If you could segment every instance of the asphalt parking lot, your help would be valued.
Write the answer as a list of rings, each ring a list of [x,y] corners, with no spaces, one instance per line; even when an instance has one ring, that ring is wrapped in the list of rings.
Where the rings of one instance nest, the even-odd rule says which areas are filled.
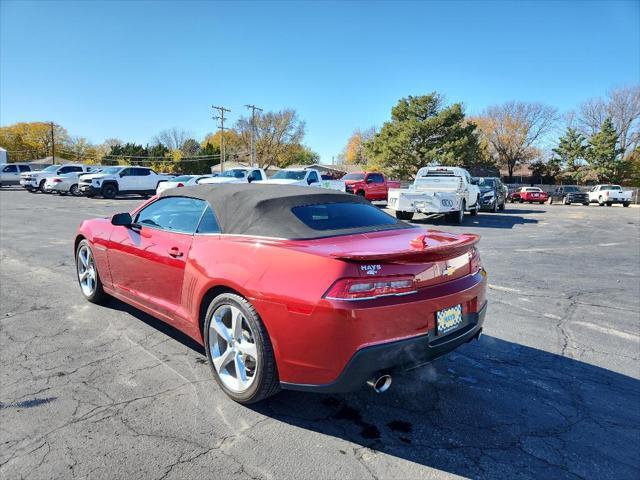
[[[366,388],[349,395],[325,395],[285,392],[251,409],[232,402],[215,386],[201,348],[182,334],[117,300],[102,308],[85,302],[76,283],[72,249],[73,233],[82,219],[130,210],[140,199],[109,200],[61,197],[4,188],[0,192],[0,476],[4,478],[131,478],[168,479],[203,478],[338,478],[411,479],[424,478],[640,479],[640,208],[545,205],[508,205],[505,212],[468,217],[465,226],[454,226],[439,219],[416,218],[415,222],[454,232],[476,232],[482,235],[480,248],[489,276],[489,306],[483,338],[424,368],[395,377],[389,392],[379,395]]]

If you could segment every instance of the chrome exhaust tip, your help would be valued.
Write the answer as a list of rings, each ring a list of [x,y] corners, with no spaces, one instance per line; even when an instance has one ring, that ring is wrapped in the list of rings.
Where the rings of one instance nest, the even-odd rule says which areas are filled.
[[[375,377],[371,379],[366,382],[376,393],[383,393],[389,389],[391,385],[392,381],[392,376],[386,374],[379,377]]]

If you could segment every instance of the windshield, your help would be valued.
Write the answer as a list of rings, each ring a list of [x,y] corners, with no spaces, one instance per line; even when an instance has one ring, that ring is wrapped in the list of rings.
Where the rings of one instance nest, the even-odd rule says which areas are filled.
[[[226,171],[221,174],[220,173],[220,177],[227,178],[244,178],[247,174],[248,170],[242,169],[232,169]]]
[[[187,182],[193,178],[193,176],[191,175],[186,175],[184,176],[179,176],[172,179],[170,180],[173,182]]]
[[[364,173],[350,173],[341,178],[343,179],[341,180],[354,180],[358,181],[360,180],[364,180]]]
[[[54,172],[58,170],[59,167],[60,169],[60,165],[51,165],[41,171],[46,172]]]
[[[100,173],[107,174],[116,174],[124,167],[110,167],[102,170]]]
[[[602,187],[601,185],[601,190],[613,190],[620,191],[621,189],[621,187],[617,185],[603,185]]]
[[[543,191],[539,188],[535,187],[531,187],[524,189],[524,191],[529,192],[541,192]]]
[[[564,191],[567,192],[578,192],[581,190],[577,187],[564,187]]]
[[[493,188],[495,185],[495,180],[490,178],[476,178],[474,179],[477,185],[481,187],[488,187]]]
[[[284,170],[280,170],[270,178],[274,179],[278,179],[299,180],[303,180],[306,174],[306,171],[298,171]]]

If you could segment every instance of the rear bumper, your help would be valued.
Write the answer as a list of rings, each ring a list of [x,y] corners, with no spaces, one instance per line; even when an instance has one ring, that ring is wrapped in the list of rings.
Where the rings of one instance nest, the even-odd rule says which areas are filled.
[[[389,372],[406,370],[420,366],[446,354],[477,337],[482,329],[487,307],[487,301],[478,312],[464,314],[465,323],[463,327],[443,337],[437,337],[435,329],[425,334],[417,337],[375,345],[358,350],[353,356],[335,381],[327,384],[316,385],[281,382],[281,387],[285,389],[316,392],[321,393],[342,393],[356,390],[363,386],[368,379],[378,372]]]

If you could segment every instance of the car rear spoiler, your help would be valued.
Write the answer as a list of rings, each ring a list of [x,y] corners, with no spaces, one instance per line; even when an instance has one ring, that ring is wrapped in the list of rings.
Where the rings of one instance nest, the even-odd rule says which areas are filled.
[[[420,235],[409,242],[409,247],[405,250],[386,252],[374,252],[354,251],[334,252],[330,254],[331,257],[342,260],[358,262],[381,261],[393,263],[416,262],[435,261],[458,256],[467,252],[479,242],[480,236],[472,234],[462,234],[457,236],[457,239],[453,240],[449,237],[441,237],[432,233]]]

